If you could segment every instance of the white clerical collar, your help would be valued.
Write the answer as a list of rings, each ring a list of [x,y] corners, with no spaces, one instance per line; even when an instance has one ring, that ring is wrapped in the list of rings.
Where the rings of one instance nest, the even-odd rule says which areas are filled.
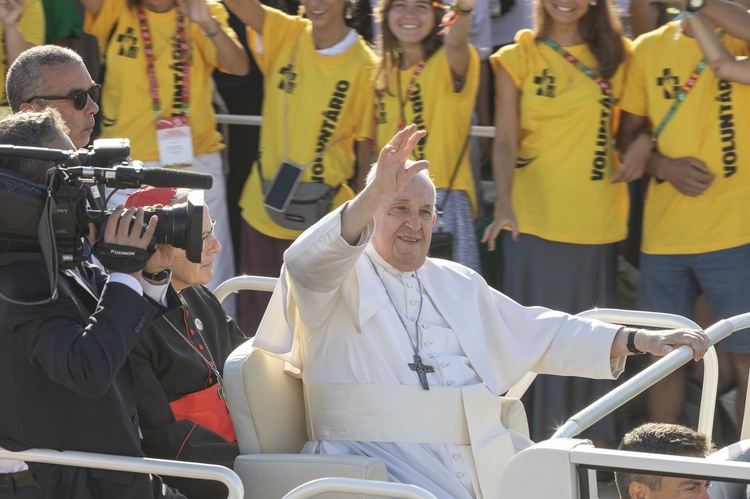
[[[401,271],[386,261],[377,251],[372,244],[367,244],[369,245],[365,248],[365,252],[372,262],[382,268],[389,273],[400,278],[402,276],[415,277],[415,271],[409,271],[407,272]]]

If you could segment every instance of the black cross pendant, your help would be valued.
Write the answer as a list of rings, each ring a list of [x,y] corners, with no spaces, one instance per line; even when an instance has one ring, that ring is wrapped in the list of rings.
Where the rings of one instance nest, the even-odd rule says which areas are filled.
[[[413,357],[414,357],[414,363],[409,363],[408,365],[410,369],[416,372],[419,378],[421,386],[424,390],[429,390],[429,387],[426,375],[426,373],[430,373],[434,372],[434,368],[430,366],[424,365],[420,356],[415,353]]]

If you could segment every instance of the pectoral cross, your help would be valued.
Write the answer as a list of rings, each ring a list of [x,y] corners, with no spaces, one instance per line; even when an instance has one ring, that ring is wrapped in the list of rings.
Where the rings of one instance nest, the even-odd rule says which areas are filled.
[[[434,368],[430,366],[423,364],[422,360],[419,354],[415,353],[413,357],[414,357],[414,363],[409,363],[408,365],[410,369],[416,372],[419,378],[421,386],[424,390],[429,390],[429,387],[426,375],[426,373],[430,373],[434,372]]]

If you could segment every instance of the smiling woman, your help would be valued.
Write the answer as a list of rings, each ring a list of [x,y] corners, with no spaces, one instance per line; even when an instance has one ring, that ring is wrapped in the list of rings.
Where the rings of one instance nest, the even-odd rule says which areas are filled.
[[[373,97],[371,89],[371,68],[375,62],[375,55],[354,28],[358,20],[358,2],[351,0],[302,0],[303,11],[297,16],[289,16],[256,0],[226,0],[226,4],[248,27],[248,43],[264,79],[263,124],[260,133],[261,158],[256,159],[239,202],[242,212],[240,273],[278,277],[282,263],[282,254],[301,233],[300,225],[308,226],[317,221],[318,212],[325,214],[327,207],[334,208],[354,197],[354,191],[360,189],[369,170],[372,128]],[[268,293],[247,291],[240,293],[241,327],[251,335],[257,327],[269,300]],[[313,214],[296,212],[288,206],[307,206],[316,203],[324,207]]]
[[[437,218],[433,231],[450,233],[452,237],[452,259],[479,271],[478,248],[472,220],[476,212],[476,195],[467,150],[469,133],[479,79],[479,59],[476,51],[467,41],[474,0],[458,0],[449,5],[428,0],[382,0],[377,12],[382,28],[378,45],[380,62],[376,70],[374,85],[378,100],[374,144],[378,148],[383,147],[393,135],[411,122],[428,132],[412,153],[412,160],[430,160],[430,173],[438,189]]]

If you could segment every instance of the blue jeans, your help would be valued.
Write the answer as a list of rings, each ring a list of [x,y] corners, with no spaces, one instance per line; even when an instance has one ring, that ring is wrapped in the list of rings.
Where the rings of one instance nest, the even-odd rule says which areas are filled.
[[[693,312],[693,307],[699,294],[705,294],[714,320],[719,320],[750,311],[750,293],[746,287],[750,282],[750,244],[733,248],[700,254],[678,255],[657,255],[641,253],[637,306],[639,310],[671,313],[690,318]],[[750,353],[750,330],[743,330],[733,334],[721,342],[727,351],[738,353]]]

